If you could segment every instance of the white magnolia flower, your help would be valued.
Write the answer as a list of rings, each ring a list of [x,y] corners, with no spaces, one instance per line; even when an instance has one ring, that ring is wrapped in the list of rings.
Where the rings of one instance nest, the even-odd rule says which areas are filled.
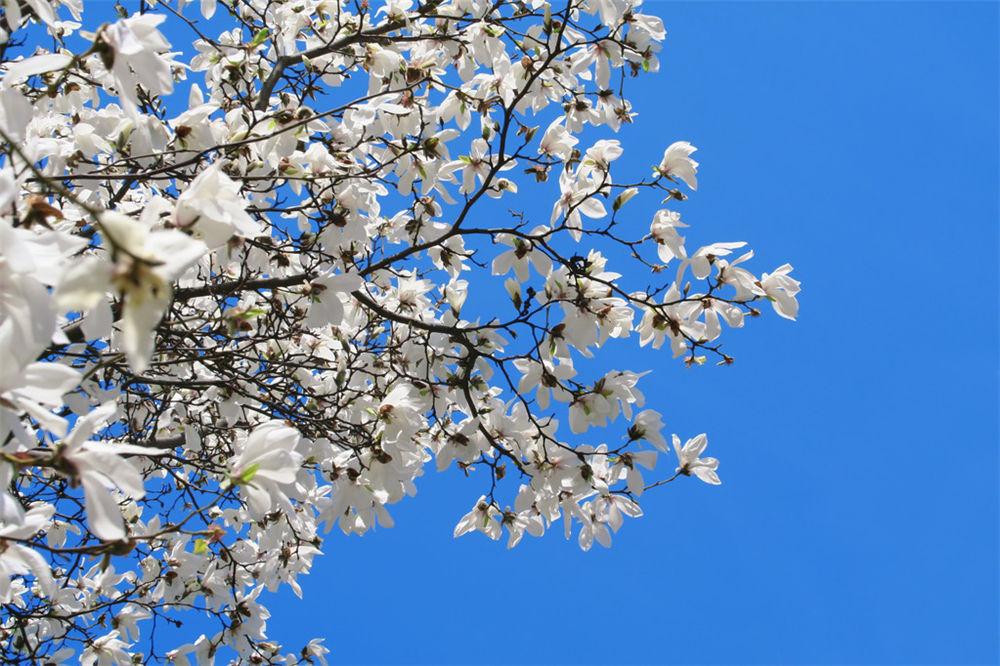
[[[117,666],[134,663],[128,651],[129,644],[121,640],[120,633],[117,629],[88,643],[80,657],[80,666]]]
[[[580,141],[561,125],[563,118],[558,118],[550,124],[543,135],[538,148],[538,153],[549,157],[553,157],[564,161],[568,159],[574,146]]]
[[[644,479],[636,466],[641,466],[651,471],[655,466],[657,457],[657,451],[645,450],[626,452],[621,455],[615,465],[611,477],[614,481],[624,477],[629,491],[637,497],[641,496],[645,489]]]
[[[194,643],[187,643],[167,652],[166,656],[169,662],[175,666],[191,666],[192,662],[200,666],[212,666],[215,662],[215,650],[217,646],[202,633]],[[193,657],[190,661],[187,655],[193,653]]]
[[[536,389],[536,399],[541,409],[548,409],[551,396],[561,402],[569,402],[572,398],[572,394],[563,387],[563,383],[576,375],[571,359],[561,359],[557,365],[554,359],[542,359],[541,363],[534,362],[528,359],[515,359],[514,366],[523,374],[517,390],[520,395],[528,395],[532,389]]]
[[[664,209],[656,212],[650,228],[651,234],[657,245],[657,250],[660,261],[666,265],[674,258],[684,259],[687,255],[684,246],[685,238],[678,233],[677,229],[689,226],[681,221],[679,213]]]
[[[687,441],[682,447],[678,436],[673,434],[673,445],[680,463],[675,471],[687,476],[693,474],[703,481],[713,485],[720,485],[721,481],[715,471],[720,461],[714,458],[698,458],[707,446],[707,434],[701,434],[696,437]]]
[[[502,515],[499,510],[493,504],[489,503],[484,495],[479,498],[475,507],[459,521],[454,530],[454,537],[458,537],[473,531],[480,531],[495,541],[500,538],[502,530],[501,523],[496,519]]]
[[[15,141],[24,141],[26,129],[32,118],[33,107],[29,99],[24,96],[16,86],[21,80],[34,75],[63,68],[70,60],[70,56],[59,54],[43,54],[9,64],[0,83],[0,127],[8,137]],[[17,6],[17,1],[7,5]]]
[[[23,59],[6,65],[5,75],[0,85],[5,88],[21,82],[32,76],[43,73],[62,69],[72,61],[72,55],[58,53],[46,53]]]
[[[78,419],[73,429],[64,439],[58,456],[65,464],[64,468],[74,481],[83,487],[88,527],[93,534],[104,541],[116,541],[127,538],[120,505],[115,493],[109,491],[119,490],[124,496],[136,499],[143,497],[145,493],[142,475],[125,456],[157,456],[165,454],[167,450],[106,441],[92,441],[91,437],[114,417],[117,411],[116,403],[112,401],[104,404]]]
[[[607,211],[592,189],[593,184],[587,178],[578,178],[565,169],[560,177],[560,187],[562,194],[553,207],[550,224],[554,224],[559,218],[565,215],[565,225],[569,230],[574,240],[579,241],[582,237],[582,224],[581,215],[596,219],[601,218],[607,215]]]
[[[699,163],[689,157],[697,149],[688,142],[679,140],[668,147],[658,168],[659,173],[670,178],[678,178],[686,183],[693,190],[697,190],[697,181],[696,174]]]
[[[516,514],[508,509],[503,513],[502,520],[503,526],[507,527],[509,534],[507,549],[513,548],[520,542],[525,532],[537,537],[541,537],[545,530],[544,521],[540,513],[534,507]]]
[[[536,246],[534,242],[528,239],[504,234],[499,236],[497,241],[512,248],[500,254],[492,261],[492,275],[505,275],[513,268],[518,281],[523,283],[528,281],[530,274],[529,266],[533,265],[538,274],[545,278],[551,274],[553,267],[552,259]],[[532,230],[531,236],[540,236],[548,232],[548,228],[543,225]]]
[[[35,258],[46,253],[47,248],[42,244],[43,237],[24,229],[12,227],[7,219],[0,219],[0,345],[10,350],[10,356],[18,360],[35,357],[50,341],[56,326],[56,313],[52,305],[49,292],[41,279],[47,273],[51,276],[57,270],[56,261],[39,261]],[[1,378],[9,373],[20,374],[22,363],[5,363],[0,368],[0,387],[6,382]]]
[[[12,464],[0,463],[0,523],[18,525],[23,523],[25,514],[24,509],[14,496],[10,495],[7,490],[10,486],[15,474],[15,468]]]
[[[216,162],[198,175],[178,198],[174,216],[174,225],[180,228],[192,230],[195,238],[201,239],[210,248],[220,247],[234,235],[246,238],[251,238],[264,234],[263,228],[245,211],[249,203],[239,193],[239,185],[222,173],[220,162]]]
[[[699,248],[699,250],[682,264],[679,269],[678,276],[680,275],[686,265],[690,265],[692,273],[697,279],[704,279],[708,277],[711,271],[711,267],[717,258],[731,254],[732,250],[740,248],[747,244],[744,242],[721,242]]]
[[[303,458],[295,449],[301,438],[297,430],[280,421],[269,421],[254,428],[243,443],[238,454],[229,462],[229,476],[232,483],[238,486],[253,515],[260,517],[275,505],[288,507],[289,512],[293,511],[283,486],[294,482]]]
[[[602,521],[600,516],[596,514],[597,509],[596,502],[587,502],[580,506],[578,517],[581,523],[580,531],[578,537],[578,545],[582,550],[587,551],[591,548],[595,540],[606,548],[610,548],[612,543],[611,534],[607,523]]]
[[[137,84],[141,85],[154,95],[169,94],[173,89],[173,55],[164,53],[170,49],[170,44],[156,27],[167,18],[162,14],[149,13],[125,18],[104,27],[99,36],[101,40],[110,51],[102,54],[103,60],[114,78],[118,94],[127,112],[134,117],[139,117],[139,100],[135,90]]]
[[[621,494],[603,492],[599,499],[592,501],[597,511],[596,515],[600,521],[608,525],[614,533],[623,525],[625,516],[636,518],[641,517],[643,513],[640,507],[636,502]]]
[[[586,152],[583,157],[583,164],[584,166],[602,173],[607,172],[610,167],[610,163],[620,157],[624,152],[618,140],[599,140],[590,148]]]
[[[630,439],[647,441],[659,450],[665,453],[669,451],[666,441],[660,431],[664,427],[661,414],[654,410],[644,410],[637,414],[632,426],[629,430]]]
[[[13,598],[10,577],[16,575],[30,574],[35,576],[39,587],[45,595],[51,597],[55,594],[56,588],[50,567],[41,554],[29,547],[18,543],[13,540],[27,540],[48,527],[56,508],[49,503],[33,507],[27,511],[18,523],[0,524],[0,540],[5,546],[0,552],[0,603],[9,604]]]
[[[798,313],[798,304],[795,296],[800,290],[800,283],[788,275],[793,269],[792,265],[786,264],[776,269],[772,274],[764,273],[759,284],[760,288],[771,303],[776,313],[787,319],[794,320]]]
[[[339,326],[343,320],[345,312],[344,305],[351,298],[350,293],[362,287],[363,281],[356,273],[336,273],[331,271],[318,277],[311,282],[312,287],[310,292],[311,302],[304,325],[309,328],[317,328],[331,325]]]
[[[6,357],[0,365],[0,438],[6,440],[7,434],[12,432],[21,443],[30,448],[32,444],[19,420],[19,416],[22,410],[28,414],[43,428],[58,436],[65,435],[68,425],[65,419],[52,413],[52,409],[62,405],[64,395],[78,385],[82,376],[79,371],[57,363],[35,362],[23,366],[24,356],[15,354]]]
[[[157,326],[172,298],[172,282],[207,250],[206,245],[177,230],[151,230],[142,223],[119,213],[107,212],[101,216],[100,227],[110,258],[91,257],[80,260],[67,269],[57,290],[57,303],[68,309],[90,310],[103,301],[106,292],[112,288],[124,297],[124,306],[121,322],[122,346],[133,369],[142,373],[148,366],[153,350],[153,329]]]

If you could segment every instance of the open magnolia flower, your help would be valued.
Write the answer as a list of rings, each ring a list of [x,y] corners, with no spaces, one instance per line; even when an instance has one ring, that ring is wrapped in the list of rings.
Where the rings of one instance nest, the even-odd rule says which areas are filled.
[[[125,456],[159,456],[165,454],[166,450],[109,441],[93,441],[92,436],[112,419],[118,410],[115,402],[108,402],[96,408],[85,416],[78,419],[73,429],[56,449],[58,469],[69,476],[72,482],[82,487],[86,505],[87,526],[93,534],[104,541],[119,541],[127,538],[120,504],[115,491],[127,498],[138,499],[144,497],[145,491],[142,474]]]
[[[23,365],[24,357],[8,356],[0,366],[0,436],[4,443],[1,449],[13,449],[14,445],[8,435],[23,448],[31,448],[34,444],[20,417],[24,413],[57,437],[67,433],[66,419],[52,412],[63,404],[63,396],[79,384],[82,375],[78,370],[56,363],[37,362]]]
[[[112,74],[118,94],[127,112],[137,117],[139,113],[139,100],[135,88],[140,85],[150,92],[157,95],[170,93],[173,89],[172,60],[167,52],[171,46],[157,27],[167,18],[163,15],[151,14],[142,14],[107,24],[97,36],[97,43],[103,46],[101,58],[105,66]]]
[[[239,185],[226,176],[221,170],[221,163],[217,162],[200,173],[177,199],[173,215],[173,224],[179,228],[192,231],[194,237],[200,239],[211,249],[224,245],[231,237],[251,238],[261,235],[264,229],[245,211],[249,203],[239,193]]]
[[[697,179],[696,174],[699,164],[689,156],[698,149],[685,141],[677,141],[667,148],[657,170],[659,174],[672,179],[680,179],[693,190],[697,190]]]
[[[31,574],[44,595],[51,598],[56,593],[56,584],[49,565],[39,552],[33,549],[18,543],[49,527],[56,508],[50,504],[31,508],[16,522],[0,521],[0,540],[5,545],[0,562],[0,581],[7,582],[13,575]],[[0,604],[10,603],[16,598],[18,590],[8,585],[0,585]]]
[[[673,446],[678,457],[679,465],[675,471],[687,476],[693,474],[703,481],[713,485],[718,485],[722,483],[715,470],[718,468],[719,462],[716,458],[699,458],[707,446],[707,437],[704,433],[694,438],[690,439],[682,446],[678,435],[673,435]]]
[[[302,456],[294,449],[301,438],[295,429],[276,421],[272,421],[255,427],[243,443],[239,455],[229,462],[229,478],[231,483],[239,486],[241,494],[245,496],[249,507],[254,515],[261,516],[273,505],[292,508],[283,487],[295,481]]]
[[[64,308],[86,311],[103,304],[107,291],[112,290],[123,298],[123,307],[121,320],[122,348],[136,372],[143,372],[148,366],[153,350],[153,330],[159,322],[171,300],[173,282],[189,266],[206,252],[206,245],[177,230],[167,229],[151,230],[140,221],[118,213],[108,212],[101,216],[100,225],[105,251],[103,255],[87,257],[67,269],[57,290],[57,303]]]

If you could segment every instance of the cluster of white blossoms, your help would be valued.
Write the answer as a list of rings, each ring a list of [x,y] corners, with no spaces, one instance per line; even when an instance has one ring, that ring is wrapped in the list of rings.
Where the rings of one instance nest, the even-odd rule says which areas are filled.
[[[638,371],[581,371],[611,338],[670,349],[688,365],[733,362],[718,342],[724,328],[740,328],[766,300],[782,318],[796,317],[798,285],[788,265],[755,276],[742,241],[687,247],[678,206],[697,185],[693,146],[683,140],[666,147],[661,164],[621,182],[612,175],[625,149],[615,139],[584,140],[603,130],[608,136],[635,116],[623,92],[629,77],[657,70],[662,21],[640,11],[640,0],[429,0],[217,0],[123,3],[118,16],[90,20],[81,0],[22,0],[0,3],[0,648],[0,661],[11,664],[213,663],[217,658],[248,664],[322,662],[327,649],[317,641],[287,653],[267,635],[266,593],[286,584],[297,592],[329,529],[358,534],[394,524],[387,507],[411,494],[428,465],[464,470],[479,497],[454,529],[516,543],[554,528],[584,548],[609,544],[626,517],[639,517],[643,490],[685,475],[718,485],[717,460],[703,456],[707,439],[664,434],[664,415],[645,407]],[[188,643],[168,647],[149,632],[190,615],[202,617]],[[551,209],[523,211],[518,192],[549,198]],[[647,217],[635,201],[645,196],[668,206]]]

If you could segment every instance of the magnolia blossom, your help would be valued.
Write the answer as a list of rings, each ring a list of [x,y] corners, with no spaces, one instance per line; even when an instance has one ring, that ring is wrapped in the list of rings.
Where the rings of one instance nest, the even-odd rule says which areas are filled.
[[[0,555],[0,603],[6,604],[13,602],[15,590],[10,586],[11,575],[30,574],[34,576],[39,588],[46,596],[51,597],[55,594],[56,586],[50,567],[41,554],[31,548],[19,544],[13,540],[29,538],[38,532],[47,529],[56,508],[50,504],[31,508],[16,522],[0,524],[0,539],[4,545]]]
[[[551,258],[543,251],[537,248],[533,241],[521,237],[501,236],[498,241],[512,248],[497,256],[492,262],[492,271],[494,275],[504,275],[513,269],[518,280],[522,283],[529,281],[529,266],[533,266],[539,275],[546,277],[551,273],[553,266]],[[536,237],[544,235],[549,229],[543,226],[532,229],[531,236]]]
[[[102,302],[106,291],[112,289],[123,296],[124,302],[123,315],[121,320],[122,346],[133,368],[138,372],[145,371],[153,351],[153,330],[171,301],[173,281],[207,250],[204,244],[177,230],[151,230],[141,222],[120,214],[108,212],[101,217],[100,226],[107,252],[103,257],[89,257],[66,270],[57,290],[57,302],[64,308],[90,310]]]
[[[32,444],[19,417],[23,411],[45,429],[58,436],[65,435],[67,427],[65,419],[53,413],[52,409],[63,404],[63,396],[75,387],[81,379],[81,373],[77,370],[55,363],[39,362],[22,365],[23,359],[8,356],[0,366],[0,437],[5,443],[3,448],[8,448],[6,435],[11,434],[28,449]]]
[[[53,230],[38,232],[12,227],[7,219],[0,218],[0,303],[4,307],[0,313],[0,344],[12,352],[17,362],[0,369],[0,377],[9,374],[20,374],[24,362],[40,353],[55,333],[58,313],[52,303],[48,288],[54,284],[72,256],[85,246],[85,242],[66,233]],[[56,209],[39,197],[34,197],[27,202],[31,209],[56,215]],[[0,209],[7,205],[0,199]]]
[[[620,144],[617,140],[599,140],[584,153],[583,158],[583,166],[605,174],[610,168],[610,163],[620,157],[624,151]]]
[[[638,413],[628,433],[631,439],[642,440],[647,441],[659,450],[665,453],[669,450],[665,439],[660,431],[663,429],[662,415],[655,410],[647,409]]]
[[[145,496],[145,488],[141,473],[124,456],[162,456],[166,451],[148,447],[102,441],[92,441],[91,437],[114,417],[118,407],[113,401],[98,407],[77,421],[73,429],[61,443],[56,455],[62,460],[62,468],[70,477],[73,482],[82,486],[86,503],[87,523],[91,533],[105,541],[118,541],[124,539],[126,535],[119,501],[111,491],[120,491],[123,496],[135,499]]]
[[[130,658],[127,649],[131,646],[121,639],[120,633],[116,630],[97,639],[85,649],[80,659],[81,666],[113,666],[124,663]]]
[[[602,202],[596,198],[596,192],[592,190],[593,184],[589,179],[578,177],[566,170],[560,178],[560,187],[562,194],[553,207],[550,224],[554,224],[560,217],[565,217],[564,226],[569,229],[574,240],[579,241],[582,237],[582,216],[597,219],[607,216],[607,211]]]
[[[687,141],[678,141],[670,145],[665,152],[660,164],[657,169],[660,174],[669,178],[679,178],[693,190],[697,190],[697,181],[696,174],[699,163],[690,158],[690,154],[698,150]]]
[[[685,238],[677,232],[677,228],[684,228],[688,225],[680,221],[680,214],[674,211],[660,210],[656,214],[650,227],[650,232],[657,245],[657,251],[660,261],[667,265],[674,258],[686,258],[686,253],[684,246]]]
[[[574,146],[579,142],[578,138],[573,136],[562,124],[562,119],[557,117],[547,128],[540,141],[538,149],[538,153],[542,155],[556,158],[564,161],[569,158],[571,152]]]
[[[678,272],[679,274],[683,271],[684,267],[689,265],[694,276],[699,279],[704,279],[708,277],[711,271],[711,267],[718,257],[729,255],[733,249],[737,249],[745,246],[746,242],[727,242],[723,243],[716,243],[700,248],[692,255],[686,258]]]
[[[759,287],[771,302],[776,313],[787,319],[794,320],[798,312],[798,303],[795,297],[800,290],[800,283],[787,275],[793,270],[791,265],[785,264],[770,274],[764,273],[759,283]]]
[[[16,499],[7,490],[13,479],[15,470],[14,466],[10,464],[0,464],[0,522],[7,524],[22,524],[25,514],[24,509]]]
[[[102,59],[114,77],[117,92],[126,109],[133,117],[137,116],[139,101],[135,91],[136,84],[141,85],[154,95],[170,93],[173,89],[172,60],[164,54],[171,46],[157,28],[167,17],[163,15],[149,13],[122,19],[105,27],[98,36],[99,41],[105,45],[107,50],[102,53]]]
[[[680,464],[676,469],[677,472],[686,476],[693,474],[703,481],[713,485],[719,485],[721,482],[716,472],[719,462],[716,458],[699,458],[707,446],[707,437],[704,433],[682,444],[678,435],[673,435],[673,446],[675,450]]]
[[[177,199],[173,214],[173,224],[180,229],[192,229],[195,238],[202,240],[210,248],[220,247],[234,235],[250,239],[263,233],[263,228],[245,212],[249,202],[239,195],[239,185],[226,176],[221,169],[221,164],[217,162],[199,174]]]
[[[486,496],[481,496],[474,508],[461,519],[455,527],[454,534],[456,538],[472,531],[479,531],[494,540],[500,539],[502,530],[501,523],[496,519],[502,515],[497,508],[486,500]]]
[[[301,437],[295,429],[276,421],[270,421],[254,428],[243,443],[239,454],[229,462],[229,479],[240,490],[253,514],[258,516],[264,514],[274,503],[291,507],[283,486],[294,482],[298,468],[303,458],[295,449]]]

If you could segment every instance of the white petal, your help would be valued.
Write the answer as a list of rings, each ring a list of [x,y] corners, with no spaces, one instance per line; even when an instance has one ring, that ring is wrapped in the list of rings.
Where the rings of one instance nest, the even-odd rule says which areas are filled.
[[[73,58],[69,55],[49,53],[32,57],[16,62],[8,64],[6,73],[3,79],[4,84],[8,86],[18,83],[27,78],[34,75],[61,69],[70,63]]]
[[[153,331],[161,319],[166,308],[169,304],[169,299],[133,292],[127,296],[121,323],[122,329],[122,347],[130,365],[135,372],[142,373],[147,369],[154,349],[154,335]]]
[[[46,596],[51,597],[56,593],[56,586],[52,576],[50,567],[39,553],[28,547],[16,544],[9,545],[7,550],[4,554],[5,559],[11,559],[21,562],[28,567],[35,576],[40,587]]]
[[[109,493],[105,482],[96,474],[82,473],[79,478],[83,488],[86,504],[86,515],[88,526],[91,532],[100,539],[106,541],[118,541],[125,538],[124,521],[118,504],[113,495]]]
[[[721,481],[716,473],[713,469],[706,467],[693,467],[692,471],[698,478],[707,483],[714,485],[720,485]]]
[[[58,406],[62,404],[62,396],[77,386],[82,376],[79,371],[56,363],[37,362],[28,365],[24,372],[24,387],[18,392],[47,406]]]
[[[688,441],[684,446],[684,452],[692,459],[698,458],[707,446],[707,435],[703,433]]]

